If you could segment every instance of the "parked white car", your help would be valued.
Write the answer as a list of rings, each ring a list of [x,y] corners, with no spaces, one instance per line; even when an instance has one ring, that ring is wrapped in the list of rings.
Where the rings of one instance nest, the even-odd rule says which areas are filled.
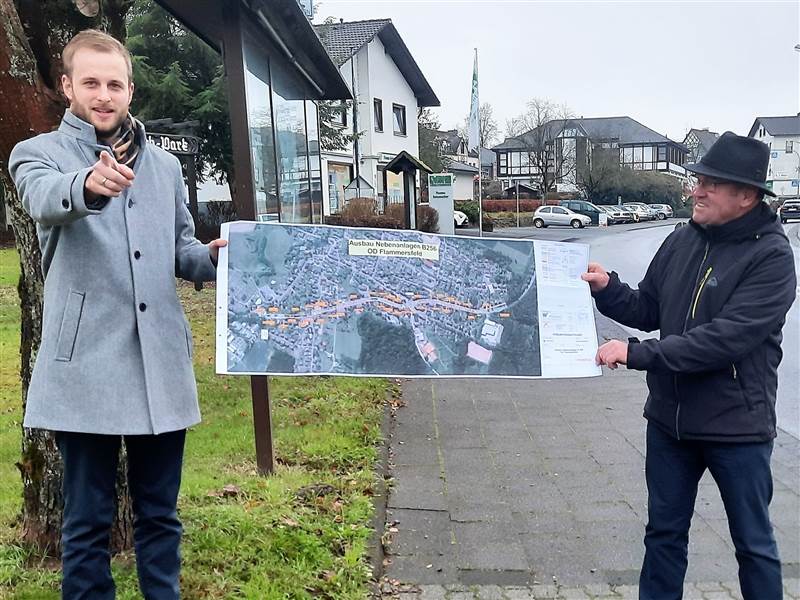
[[[469,225],[469,220],[467,215],[461,211],[454,210],[454,223],[455,227],[465,227]]]
[[[624,203],[622,206],[630,210],[634,213],[636,221],[641,221],[654,220],[658,218],[658,213],[647,205],[643,203],[634,202]]]
[[[652,209],[657,211],[659,220],[663,220],[673,217],[673,210],[671,206],[667,204],[651,204],[648,206]]]
[[[582,228],[588,226],[591,222],[591,218],[585,215],[580,214],[561,206],[541,206],[535,211],[533,225],[538,228],[542,228],[552,225],[570,226],[574,228]]]

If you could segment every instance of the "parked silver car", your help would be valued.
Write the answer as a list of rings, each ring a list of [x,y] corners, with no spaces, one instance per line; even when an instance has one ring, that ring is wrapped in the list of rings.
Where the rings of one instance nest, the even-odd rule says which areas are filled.
[[[581,228],[587,226],[591,223],[591,218],[585,215],[580,214],[561,206],[542,206],[535,211],[533,225],[538,228],[542,228],[552,225],[570,226],[574,228]]]
[[[647,204],[635,202],[623,203],[623,206],[634,212],[637,221],[641,221],[654,220],[658,218],[658,213],[654,210],[650,208]]]
[[[599,205],[598,208],[599,208],[608,215],[608,224],[630,223],[635,221],[635,216],[630,210],[620,206],[612,205]]]
[[[673,217],[673,210],[671,206],[667,204],[650,204],[649,207],[657,211],[658,215],[657,219],[663,220]]]

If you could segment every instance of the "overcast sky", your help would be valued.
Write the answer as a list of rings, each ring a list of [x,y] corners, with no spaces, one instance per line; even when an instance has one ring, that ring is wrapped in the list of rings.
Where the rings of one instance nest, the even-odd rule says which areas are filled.
[[[800,111],[800,52],[793,49],[800,41],[800,3],[796,0],[777,2],[703,2],[699,1],[577,2],[450,0],[319,0],[315,23],[331,16],[349,21],[390,17],[442,104],[436,111],[444,129],[455,127],[468,115],[474,48],[478,47],[480,100],[492,104],[502,140],[506,120],[522,112],[528,99],[539,97],[566,104],[576,116],[595,117],[627,115],[680,143],[690,127],[747,134],[756,116],[794,115]]]

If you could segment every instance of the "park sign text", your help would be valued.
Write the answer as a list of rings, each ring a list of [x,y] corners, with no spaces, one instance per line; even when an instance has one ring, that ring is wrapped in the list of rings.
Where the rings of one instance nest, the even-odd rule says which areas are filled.
[[[147,133],[147,141],[175,155],[196,155],[199,150],[199,142],[198,138],[191,136]]]

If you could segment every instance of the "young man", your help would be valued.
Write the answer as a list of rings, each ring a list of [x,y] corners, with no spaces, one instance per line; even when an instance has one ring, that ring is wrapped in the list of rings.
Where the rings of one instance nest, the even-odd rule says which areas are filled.
[[[117,40],[97,30],[87,30],[74,37],[64,49],[62,86],[70,104],[58,129],[17,144],[10,157],[10,171],[26,210],[37,223],[45,280],[42,340],[29,388],[24,427],[53,430],[64,461],[63,579],[62,592],[64,599],[113,599],[114,585],[110,572],[109,535],[115,511],[115,480],[120,442],[124,436],[129,462],[128,478],[135,513],[134,534],[140,587],[146,599],[178,599],[181,527],[176,509],[186,428],[200,421],[192,362],[192,337],[175,290],[175,275],[194,281],[214,280],[218,251],[226,242],[218,239],[206,246],[195,239],[180,164],[175,157],[147,142],[143,126],[128,113],[133,91],[130,54]]]
[[[582,278],[588,281],[600,312],[625,325],[647,331],[660,329],[660,340],[609,341],[598,349],[597,362],[613,369],[621,363],[632,369],[646,370],[649,393],[643,414],[648,418],[646,468],[648,492],[648,521],[645,537],[645,556],[640,578],[641,600],[681,599],[687,563],[688,534],[699,480],[707,468],[720,489],[738,562],[741,591],[745,600],[773,600],[782,598],[781,566],[768,512],[772,491],[770,460],[776,429],[775,403],[783,324],[795,297],[796,281],[793,253],[777,217],[762,200],[764,194],[774,195],[765,183],[770,149],[760,141],[726,132],[699,162],[686,168],[697,175],[690,226],[673,231],[660,248],[636,291],[594,262]]]

